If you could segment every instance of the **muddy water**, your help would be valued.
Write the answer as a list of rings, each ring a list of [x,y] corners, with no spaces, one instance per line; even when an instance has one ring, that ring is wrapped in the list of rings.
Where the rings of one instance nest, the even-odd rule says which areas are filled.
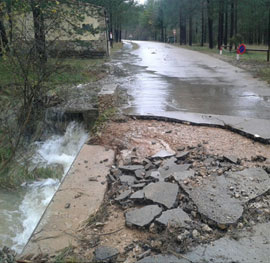
[[[122,64],[124,68],[128,71],[130,76],[122,80],[122,86],[127,90],[130,97],[130,103],[125,108],[125,112],[137,114],[156,113],[163,111],[184,111],[211,114],[215,114],[248,117],[266,119],[270,119],[270,86],[264,82],[253,78],[250,74],[239,68],[234,67],[229,64],[204,54],[175,47],[167,44],[151,42],[136,42],[139,46],[137,50],[132,50],[132,44],[126,41],[122,52],[118,52],[113,59],[113,63]]]
[[[15,192],[0,191],[0,247],[5,246],[13,248],[16,252],[20,253],[33,231],[43,213],[60,184],[60,180],[46,179],[29,184],[25,184]],[[60,136],[53,136],[44,142],[36,144],[36,153],[33,159],[34,163],[40,166],[45,166],[52,164],[61,164],[64,168],[64,172],[63,176],[66,174],[77,154],[86,140],[88,136],[82,126],[72,121],[68,126],[64,135]]]

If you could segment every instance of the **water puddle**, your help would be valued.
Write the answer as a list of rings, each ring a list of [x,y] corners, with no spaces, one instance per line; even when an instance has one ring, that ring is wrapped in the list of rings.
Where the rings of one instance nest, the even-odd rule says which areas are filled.
[[[28,184],[24,184],[17,192],[0,191],[0,247],[5,246],[11,247],[18,253],[20,253],[28,240],[39,221],[46,208],[60,184],[60,181],[55,179],[48,179]],[[71,122],[68,126],[64,135],[60,136],[53,136],[41,143],[36,143],[37,150],[32,162],[44,167],[53,164],[58,164],[63,165],[65,176],[85,141],[87,140],[88,136],[83,127],[75,122]]]

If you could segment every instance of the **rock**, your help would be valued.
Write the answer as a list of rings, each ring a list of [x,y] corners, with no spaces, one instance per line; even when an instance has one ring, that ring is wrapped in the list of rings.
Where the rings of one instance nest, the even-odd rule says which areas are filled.
[[[177,236],[177,240],[181,242],[190,236],[190,235],[189,231],[185,230],[183,233]]]
[[[103,262],[101,263],[107,262],[111,262],[111,261],[116,259],[116,258],[119,253],[120,252],[116,249],[111,247],[105,246],[100,246],[94,251],[95,257],[95,261],[98,262]]]
[[[120,180],[122,184],[126,184],[130,186],[134,184],[135,182],[135,178],[133,176],[123,175],[119,177]]]
[[[179,189],[178,185],[176,184],[161,182],[157,182],[159,183],[154,183],[150,184],[143,189],[143,190],[145,194],[145,198],[152,201],[163,205],[167,207],[168,208],[172,208],[176,202],[177,197]]]
[[[71,205],[70,203],[66,203],[65,205],[65,209],[69,209]]]
[[[224,155],[224,159],[234,164],[237,164],[239,160],[236,156],[230,155]]]
[[[183,160],[187,158],[189,154],[189,152],[179,152],[178,154],[177,152],[176,158],[179,160]]]
[[[161,214],[162,210],[158,205],[150,205],[142,208],[136,209],[129,211],[125,214],[126,221],[126,225],[129,226],[133,226],[144,227],[150,224],[155,218]]]
[[[158,219],[157,217],[156,222],[162,225],[167,227],[170,222],[173,222],[180,227],[186,227],[190,226],[186,223],[191,222],[191,221],[190,217],[180,208],[175,208],[177,209],[168,210],[162,213],[162,214]]]
[[[144,191],[142,190],[138,190],[140,191],[137,191],[129,197],[131,198],[129,199],[140,200],[144,199]]]
[[[140,165],[129,165],[125,166],[121,166],[118,168],[122,171],[127,172],[135,172],[137,170],[144,170],[144,166]]]
[[[192,231],[192,237],[196,239],[199,238],[200,234],[196,229]]]
[[[195,176],[195,171],[193,170],[189,170],[187,171],[181,171],[173,173],[173,176],[176,181],[183,181],[187,179],[190,179]]]
[[[170,152],[172,153],[165,151],[167,150],[162,150],[160,151],[151,157],[151,158],[155,159],[153,158],[167,158],[171,157],[175,155],[175,153]]]
[[[176,257],[171,255],[155,255],[157,256],[152,256],[146,257],[143,259],[139,261],[136,262],[138,263],[182,263],[184,262],[180,260]]]
[[[126,190],[128,191],[125,191],[122,193],[116,198],[114,199],[117,201],[122,201],[129,197],[132,192],[131,190]]]
[[[158,232],[157,229],[156,225],[153,223],[152,222],[149,228],[149,232],[153,234],[156,234]]]
[[[203,231],[209,233],[213,232],[212,227],[211,229],[208,225],[204,224],[202,228]]]
[[[203,180],[200,184],[190,185],[186,185],[182,182],[180,182],[180,185],[189,196],[198,208],[198,212],[206,217],[210,219],[218,224],[232,224],[236,223],[241,216],[243,212],[243,208],[239,200],[231,196],[231,191],[226,188],[227,184],[226,180],[224,176],[216,177],[218,176],[212,176]]]

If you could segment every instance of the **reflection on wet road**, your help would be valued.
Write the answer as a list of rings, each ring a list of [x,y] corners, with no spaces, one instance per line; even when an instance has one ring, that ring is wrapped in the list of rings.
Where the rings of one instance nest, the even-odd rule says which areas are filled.
[[[129,113],[139,114],[156,113],[162,111],[184,111],[211,114],[227,115],[266,119],[270,119],[270,87],[265,82],[255,79],[248,73],[241,69],[207,55],[161,43],[151,42],[136,42],[140,47],[133,51],[131,42],[125,41],[123,50],[114,55],[113,62],[121,65],[128,72],[130,77],[128,77],[123,81],[122,86],[127,89],[128,93],[131,97],[130,104],[126,107],[125,111]]]

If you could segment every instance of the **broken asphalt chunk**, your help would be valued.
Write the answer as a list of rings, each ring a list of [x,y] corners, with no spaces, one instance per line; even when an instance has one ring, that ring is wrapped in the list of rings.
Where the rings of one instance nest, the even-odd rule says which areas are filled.
[[[200,214],[213,221],[218,225],[222,225],[235,224],[241,217],[243,212],[243,208],[240,202],[232,196],[227,189],[227,184],[226,180],[224,176],[212,176],[204,180],[199,184],[192,185],[190,184],[185,186],[184,182],[180,182],[180,185],[189,196],[197,207]]]
[[[145,198],[154,202],[154,203],[158,203],[163,205],[167,207],[167,208],[171,208],[175,205],[179,189],[178,185],[176,184],[163,182],[160,182],[156,183],[152,183],[146,186],[143,190],[145,194]]]
[[[143,179],[145,174],[145,170],[136,170],[135,173],[136,178],[139,179]]]
[[[166,151],[167,150],[162,150],[160,151],[151,157],[151,158],[155,159],[153,158],[167,158],[171,157],[175,155],[175,153],[171,153]]]
[[[225,160],[231,162],[229,163],[237,164],[239,160],[238,159],[236,156],[229,155],[225,155],[224,158]]]
[[[126,190],[128,191],[125,191],[122,193],[116,198],[114,199],[117,201],[122,201],[126,199],[128,197],[129,197],[132,192],[131,190]]]
[[[136,200],[140,200],[144,199],[144,191],[142,190],[138,190],[140,191],[137,191],[130,196],[130,199]]]
[[[169,223],[173,223],[180,227],[186,227],[190,226],[186,223],[191,222],[191,220],[187,213],[186,213],[180,208],[175,208],[177,209],[168,210],[162,213],[162,214],[158,219],[157,217],[156,222],[162,225],[167,227]]]
[[[190,167],[192,165],[188,164],[185,164],[179,165],[174,162],[175,158],[172,158],[164,163],[163,166],[158,169],[158,170],[160,173],[161,177],[165,180],[165,179],[170,177],[171,175],[172,177],[175,172],[187,171]]]
[[[98,262],[102,262],[102,263],[106,262],[110,262],[116,258],[119,253],[119,251],[115,248],[110,247],[106,246],[100,246],[94,251],[95,257],[95,261]]]
[[[187,171],[181,171],[173,173],[173,176],[176,181],[183,181],[187,179],[191,179],[193,176],[194,178],[195,172],[194,170],[189,170]]]
[[[122,184],[126,184],[130,186],[134,184],[135,182],[135,177],[126,175],[123,175],[119,177],[120,181]]]
[[[239,195],[240,202],[245,203],[257,197],[262,195],[268,191],[270,190],[270,178],[269,176],[264,169],[260,168],[250,168],[242,171],[230,173],[226,178],[227,184],[228,184],[227,189],[234,189],[233,192],[238,195]]]
[[[118,168],[122,171],[127,172],[135,172],[137,170],[143,170],[144,168],[144,166],[140,165],[128,165],[126,166],[121,166]]]
[[[179,160],[183,160],[187,158],[189,154],[189,152],[179,152],[178,154],[177,152],[176,158]]]
[[[184,262],[180,260],[176,257],[171,255],[158,255],[154,256],[150,256],[136,262],[139,263],[182,263]]]
[[[129,226],[145,227],[146,226],[150,224],[155,218],[161,214],[162,210],[158,205],[150,205],[142,208],[136,209],[129,211],[125,214],[126,221],[126,225]]]

